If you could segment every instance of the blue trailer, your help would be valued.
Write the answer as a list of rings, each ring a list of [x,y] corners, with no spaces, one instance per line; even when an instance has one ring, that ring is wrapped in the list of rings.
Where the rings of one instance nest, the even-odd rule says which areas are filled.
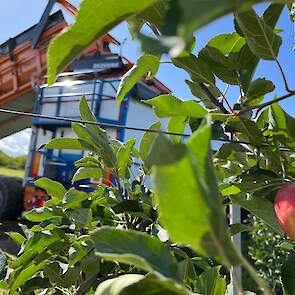
[[[82,60],[74,62],[73,71],[61,74],[55,84],[50,87],[45,83],[40,86],[37,96],[35,108],[35,113],[50,117],[54,116],[75,119],[80,119],[79,112],[79,104],[81,97],[85,97],[90,108],[95,115],[97,121],[103,125],[110,124],[122,126],[126,125],[147,128],[157,120],[151,107],[141,101],[170,91],[156,79],[148,83],[144,80],[138,83],[127,95],[119,107],[116,101],[116,94],[125,65],[120,56],[113,55],[103,58]],[[76,170],[74,162],[87,155],[83,151],[65,150],[46,150],[41,147],[55,137],[74,137],[69,121],[54,120],[45,118],[34,118],[32,122],[32,134],[29,155],[25,172],[24,186],[25,190],[24,197],[24,207],[27,211],[33,207],[42,206],[46,195],[44,191],[35,186],[34,181],[42,176],[61,182],[68,188],[72,185],[71,180]],[[142,136],[140,132],[118,128],[104,128],[110,138],[115,138],[123,142],[133,137],[139,142]],[[88,179],[75,185],[94,185],[104,180],[101,179]]]

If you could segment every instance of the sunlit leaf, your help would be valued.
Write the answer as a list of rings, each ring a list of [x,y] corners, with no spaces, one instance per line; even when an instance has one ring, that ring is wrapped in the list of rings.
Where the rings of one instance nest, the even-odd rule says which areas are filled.
[[[155,187],[158,203],[159,215],[164,227],[168,230],[170,238],[175,241],[188,244],[198,252],[212,256],[220,257],[226,255],[227,261],[233,264],[237,263],[237,258],[229,237],[226,232],[225,217],[222,211],[221,199],[218,191],[216,179],[210,158],[210,146],[211,128],[208,126],[203,126],[198,129],[188,141],[188,149],[173,158],[173,151],[179,146],[180,149],[182,145],[177,145],[162,140],[161,144],[156,144],[153,153],[156,154],[161,150],[163,151],[161,159],[154,168],[153,172]],[[165,162],[165,158],[169,157],[169,161]],[[223,248],[222,255],[219,251]]]
[[[183,101],[171,95],[166,94],[159,96],[146,101],[145,103],[153,106],[155,112],[157,116],[161,118],[168,117],[178,117],[176,116],[185,117],[198,118],[202,118],[208,113],[203,107],[193,100]]]
[[[45,190],[55,203],[57,203],[62,200],[62,199],[66,192],[66,190],[62,184],[56,181],[50,180],[52,179],[47,178],[43,177],[45,178],[40,178],[35,181],[35,185]]]
[[[132,88],[136,83],[138,81],[142,78],[147,74],[149,79],[153,77],[156,73],[158,69],[160,61],[160,56],[150,55],[152,54],[148,54],[141,56],[137,61],[135,65],[123,76],[120,82],[117,92],[117,102],[120,103],[122,102],[126,95]]]
[[[40,207],[42,208],[37,208],[33,209],[25,214],[25,218],[33,222],[40,222],[48,220],[56,216],[53,210],[45,207]]]
[[[143,135],[141,142],[140,143],[140,155],[142,160],[145,161],[146,157],[147,158],[149,151],[149,150],[154,139],[157,135],[157,133],[147,132]],[[161,122],[157,122],[155,123],[148,128],[154,130],[159,130],[161,126]]]
[[[77,181],[89,178],[94,178],[98,179],[102,176],[102,172],[101,168],[87,167],[82,167],[77,170],[72,179],[72,183],[73,183]]]
[[[225,55],[227,55],[231,53],[235,53],[239,52],[246,42],[245,39],[235,32],[234,33],[228,34],[221,34],[212,38],[208,43],[207,45],[210,47],[216,48],[217,49]]]
[[[118,163],[119,176],[122,178],[125,178],[127,168],[129,165],[131,155],[133,147],[135,144],[136,140],[133,138],[130,139],[130,140],[125,143],[124,144],[119,150],[117,155]]]

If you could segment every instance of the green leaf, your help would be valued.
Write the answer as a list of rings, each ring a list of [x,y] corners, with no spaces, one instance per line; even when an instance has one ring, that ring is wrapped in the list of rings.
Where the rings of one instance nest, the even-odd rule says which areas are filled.
[[[181,116],[182,117],[203,118],[208,112],[200,105],[195,101],[191,100],[183,101],[171,95],[166,94],[144,101],[147,104],[153,106],[154,110],[156,114],[159,118],[172,117],[177,117]]]
[[[215,256],[222,260],[225,265],[229,268],[229,264],[234,265],[238,263],[239,259],[236,254],[236,250],[227,232],[227,225],[220,196],[211,153],[210,138],[211,140],[211,125],[209,121],[208,123],[200,128],[192,135],[188,141],[188,147],[189,153],[195,173],[195,179],[198,179],[199,184],[203,191],[202,197],[203,197],[210,212],[208,223],[210,227],[208,232],[202,241],[203,247],[209,256]]]
[[[81,282],[81,278],[80,269],[76,267],[71,267],[73,268],[69,268],[63,276],[64,281],[64,285],[63,286],[70,289],[74,287]]]
[[[170,57],[186,56],[186,55],[190,54],[193,49],[195,44],[195,40],[193,35],[191,34],[189,40],[186,45],[183,39],[176,36],[163,36],[156,38],[150,37],[140,33],[138,36],[139,42],[140,40],[141,50],[150,54],[159,55],[164,53],[168,53]]]
[[[167,277],[178,280],[178,275],[177,266],[174,258],[168,248],[159,240],[146,234],[129,230],[129,231],[107,227],[102,227],[92,232],[91,237],[94,242],[94,246],[97,254],[107,260],[130,264],[147,271],[156,271]]]
[[[119,0],[102,1],[92,0],[84,0],[81,4],[78,14],[76,18],[76,23],[71,26],[65,32],[54,39],[51,43],[48,50],[48,83],[53,84],[57,74],[61,72],[66,65],[68,64],[84,50],[118,24],[127,18],[133,15],[138,14],[157,2],[156,0],[144,0],[146,1],[136,0],[127,2]]]
[[[295,128],[294,130],[295,119],[283,110],[278,103],[276,103],[271,105],[270,109],[271,113],[271,119],[269,122],[272,128],[271,129],[271,133],[282,143],[288,147],[292,148],[294,147],[295,137]]]
[[[145,163],[147,167],[151,167],[153,165],[167,165],[172,164],[176,162],[182,158],[186,154],[186,150],[185,145],[181,144],[175,145],[171,144],[167,138],[163,135],[159,134],[155,139],[152,145],[149,153],[146,159]]]
[[[259,0],[242,0],[234,1],[220,0],[202,1],[180,0],[174,0],[170,5],[170,9],[167,11],[166,24],[165,29],[172,34],[175,34],[182,37],[187,40],[191,35],[193,33],[198,29],[216,19],[231,12],[238,10],[242,10],[248,9],[254,4],[263,1]],[[170,29],[166,29],[166,27]]]
[[[32,277],[34,278],[29,279],[24,285],[22,289],[25,295],[26,294],[35,294],[31,292],[33,292],[37,290],[50,288],[52,286],[47,278],[36,277]]]
[[[135,216],[136,216],[150,220],[156,220],[157,216],[155,209],[151,206],[142,202],[141,202],[134,200],[125,200],[121,202],[112,207],[112,209],[116,214],[125,213],[129,213]]]
[[[9,288],[9,283],[8,285],[7,281],[1,280],[0,283],[0,290],[7,290],[8,292]]]
[[[26,265],[32,261],[38,253],[33,249],[30,249],[24,253],[18,257],[18,258],[14,260],[9,263],[10,268],[15,269],[19,268],[20,267],[26,267]]]
[[[58,262],[53,262],[49,264],[47,264],[44,268],[44,276],[49,279],[49,280],[52,284],[62,286],[64,285],[64,281],[62,277],[62,270]]]
[[[101,168],[101,164],[99,160],[96,157],[92,156],[86,156],[76,161],[75,162],[75,166],[78,168],[83,168],[81,167],[88,168]]]
[[[166,13],[167,6],[169,5],[170,0],[161,0],[156,3],[142,12],[133,17],[129,18],[128,20],[128,24],[129,30],[133,38],[134,37],[140,32],[140,31],[142,27],[146,22],[153,25],[158,28],[162,26]]]
[[[242,84],[242,87],[245,93],[247,92],[249,85],[252,79],[256,69],[259,62],[259,58],[252,53],[247,43],[241,50],[239,54],[238,60],[239,70],[240,79]],[[269,6],[265,11],[262,17],[266,24],[272,28],[270,29],[274,29],[284,8],[283,4],[274,3],[269,5]]]
[[[63,202],[64,203],[64,207],[70,209],[79,208],[81,205],[81,203],[89,198],[89,194],[85,192],[76,190],[77,189],[72,188],[65,194]]]
[[[84,145],[84,142],[78,139],[72,138],[54,138],[48,143],[44,146],[44,149],[62,149],[75,150],[79,150],[88,151],[86,150],[92,151],[93,149],[93,147],[88,148],[89,146],[86,142]]]
[[[153,107],[156,115],[160,118],[170,117],[175,116],[181,116],[182,112],[180,110],[182,106],[183,102],[179,99],[171,95],[165,94],[145,101],[143,101],[147,104]]]
[[[104,150],[111,152],[111,150],[108,150],[108,139],[105,131],[100,128],[97,124],[87,124],[86,122],[85,127],[86,125],[86,130],[92,138],[92,139],[95,138],[94,142],[92,143],[98,145],[99,147],[102,146]],[[97,123],[96,117],[95,116],[92,112],[88,104],[87,100],[85,96],[84,95],[81,99],[79,106],[79,110],[81,118],[86,121]]]
[[[186,117],[193,118],[203,118],[208,114],[207,110],[202,107],[197,101],[193,100],[185,100],[181,109],[181,110]]]
[[[242,140],[249,140],[253,145],[257,146],[261,145],[264,141],[264,139],[262,131],[260,130],[255,122],[245,118],[234,116],[236,117],[229,117],[229,118],[226,123],[226,131],[235,133],[235,135],[239,137]]]
[[[55,204],[58,204],[63,198],[66,192],[66,190],[62,184],[45,177],[43,178],[38,179],[33,183],[37,186],[45,190],[50,197],[51,197]]]
[[[142,160],[145,161],[147,157],[151,146],[154,140],[158,133],[146,132],[143,136],[140,143],[140,150],[139,148],[140,155]],[[160,122],[157,122],[155,123],[148,128],[151,130],[160,130],[161,124]]]
[[[72,183],[73,183],[80,180],[89,178],[93,178],[100,179],[98,178],[102,177],[102,172],[101,168],[96,167],[82,167],[77,170],[72,179]]]
[[[26,259],[22,258],[23,260],[20,259],[23,256],[21,256],[16,260],[14,261],[15,265],[20,264],[18,266],[22,265],[23,266],[24,265],[24,261],[30,261],[29,256],[27,253],[40,254],[46,249],[51,246],[58,241],[65,238],[64,234],[62,231],[56,230],[52,230],[51,232],[43,233],[38,232],[33,235],[30,236],[24,245],[23,250],[22,248],[24,254],[22,255],[28,255]],[[22,262],[17,262],[18,259]]]
[[[34,274],[43,269],[47,262],[47,260],[45,260],[38,264],[32,263],[18,274],[14,279],[14,280],[10,289],[10,291],[12,294],[17,291],[17,289],[26,283]]]
[[[125,274],[113,279],[110,279],[100,284],[96,290],[95,295],[139,295],[151,295],[149,294],[158,295],[190,295],[194,294],[189,291],[179,284],[172,280],[167,279],[163,277],[159,277],[154,274],[147,275],[147,276],[132,274]]]
[[[157,195],[158,207],[160,219],[164,226],[168,231],[171,238],[174,242],[186,243],[192,246],[197,252],[204,253],[201,243],[203,237],[209,230],[208,217],[209,219],[209,210],[202,196],[202,192],[198,184],[195,180],[195,175],[188,156],[185,156],[180,160],[168,166],[155,167],[153,172],[155,188]],[[164,151],[165,154],[165,148],[161,147]],[[177,177],[181,174],[181,178]],[[193,233],[191,232],[194,227]]]
[[[207,109],[216,109],[216,105],[212,103],[212,99],[211,96],[209,96],[207,92],[202,89],[198,82],[192,82],[188,80],[185,80],[186,83],[189,87],[192,94],[196,97],[200,99]],[[220,95],[216,87],[208,86],[210,87],[207,87],[209,91],[213,96],[215,99],[216,101]]]
[[[210,152],[210,144],[211,130],[210,125],[199,128],[188,141],[188,149],[176,156],[174,153],[177,147],[183,149],[182,145],[169,143],[167,140],[161,145],[155,143],[154,155],[161,151],[161,166],[155,166],[153,169],[153,175],[160,219],[164,226],[168,231],[171,239],[176,242],[189,244],[194,250],[202,254],[223,258],[226,265],[238,263],[231,241],[226,231],[225,217],[223,211],[212,164]],[[165,162],[169,158],[169,161]]]
[[[49,208],[43,207],[39,208],[35,208],[25,214],[25,218],[33,222],[42,222],[50,219],[56,216],[53,210]]]
[[[226,281],[224,277],[221,277],[219,273],[220,267],[214,267],[216,268],[211,268],[204,271],[198,278],[197,282],[197,286],[198,292],[199,292],[203,295],[218,295],[225,294],[226,290]]]
[[[208,43],[207,46],[218,49],[219,51],[225,55],[227,55],[231,53],[238,53],[246,43],[245,39],[238,34],[239,33],[233,32],[235,33],[227,34],[221,34],[212,38]]]
[[[182,280],[185,285],[189,284],[196,281],[198,275],[197,274],[195,267],[194,261],[186,256],[185,257],[187,258],[185,258],[177,264],[180,271]]]
[[[250,85],[246,95],[246,99],[243,102],[243,104],[250,105],[256,105],[261,102],[265,94],[272,92],[275,88],[275,86],[272,81],[268,80],[264,78],[259,78],[252,82]]]
[[[214,156],[217,158],[222,159],[232,160],[236,160],[236,157],[233,157],[237,154],[244,154],[244,156],[249,150],[237,142],[235,143],[230,142],[232,143],[227,143],[222,145],[218,151],[216,152]]]
[[[231,224],[229,227],[229,232],[231,236],[233,236],[239,233],[247,231],[249,231],[253,228],[251,226],[244,224],[239,223],[235,224]]]
[[[89,146],[93,146],[97,148],[95,152],[99,154],[102,158],[106,165],[110,168],[116,167],[116,158],[113,150],[110,144],[106,134],[98,125],[90,124],[85,123],[85,126],[81,124],[73,124],[74,130],[78,136],[85,142],[87,142]],[[86,98],[82,97],[80,104],[80,114],[82,119],[88,121],[92,122],[96,122],[96,119],[94,115],[91,111],[88,105]]]
[[[182,134],[184,131],[187,124],[187,117],[173,117],[169,120],[167,128],[168,132],[177,133]],[[176,143],[181,141],[183,137],[182,136],[174,135],[170,135],[170,138]]]
[[[272,28],[267,25],[255,12],[253,9],[250,10],[236,13],[236,19],[238,23],[240,28],[243,32],[250,50],[257,56],[263,59],[268,60],[273,60],[277,57],[279,49],[281,45],[282,41],[281,37],[275,34]]]
[[[295,276],[294,272],[295,262],[295,257],[294,253],[290,253],[288,257],[286,262],[282,265],[281,274],[281,279],[283,287],[284,293],[284,295],[292,295],[294,294],[295,286]]]
[[[269,5],[269,6],[265,11],[263,14],[262,18],[266,24],[272,28],[273,29],[275,29],[275,27],[278,21],[279,17],[280,17],[285,5],[284,4],[274,3],[273,3]],[[280,1],[282,3],[287,2],[289,1]]]
[[[166,277],[161,277],[155,274],[148,274],[146,277],[126,287],[122,294],[129,295],[139,295],[137,294],[146,295],[151,295],[149,294],[158,295],[164,295],[162,294],[171,295],[191,295],[196,294],[191,292],[182,285],[177,283],[173,280],[165,278]]]
[[[160,56],[150,55],[151,54],[148,54],[141,56],[137,61],[135,65],[125,74],[124,75],[121,80],[117,91],[117,101],[119,104],[122,102],[126,95],[138,81],[148,73],[148,78],[150,79],[157,73],[159,66],[160,60]]]
[[[144,278],[144,276],[139,274],[126,274],[116,278],[110,279],[103,282],[99,285],[94,294],[95,295],[117,295],[122,294],[125,288],[139,281]]]
[[[241,191],[237,186],[231,185],[230,184],[226,184],[226,187],[222,187],[223,184],[224,186],[224,183],[220,185],[221,191],[222,196],[229,196],[239,194]]]
[[[114,153],[108,140],[103,134],[101,131],[97,132],[99,130],[93,130],[92,126],[89,125],[85,126],[81,124],[73,123],[72,122],[72,127],[74,132],[76,133],[79,138],[85,142],[95,150],[96,154],[100,156],[104,162],[108,167],[112,167],[115,165],[116,159]]]
[[[274,206],[272,202],[263,197],[251,197],[247,198],[245,195],[241,194],[239,195],[233,196],[231,199],[233,204],[239,205],[240,206],[259,218],[260,218],[267,224],[276,232],[282,235],[283,233],[277,221],[277,219],[274,210]]]
[[[95,255],[94,251],[92,251],[82,259],[80,263],[84,274],[89,278],[94,276],[100,272],[100,263],[101,259],[97,256]]]
[[[69,259],[69,266],[71,267],[73,266],[87,255],[87,248],[83,243],[83,241],[78,241],[74,243],[73,243],[69,251],[70,252]]]
[[[89,208],[79,208],[72,211],[67,211],[67,214],[70,220],[78,227],[83,229],[86,227],[90,226],[93,217],[92,210]]]
[[[80,123],[73,122],[71,126],[73,131],[79,139],[84,141],[85,143],[86,141],[89,146],[92,146],[93,149],[97,148],[99,151],[100,149],[101,148],[93,144],[92,138],[88,131],[87,132],[87,127]]]
[[[95,115],[92,112],[88,104],[87,100],[85,96],[84,95],[81,99],[79,106],[79,110],[81,118],[86,121],[93,122],[97,122]],[[106,136],[104,131],[97,125],[91,124],[87,125],[86,123],[86,126],[88,126],[94,131],[98,133],[102,136]]]
[[[125,178],[127,168],[129,165],[131,155],[134,144],[135,146],[136,140],[133,138],[130,139],[130,140],[125,143],[124,144],[119,150],[117,154],[118,167],[119,173],[119,177],[121,178]]]
[[[224,82],[233,85],[238,85],[239,83],[238,76],[234,67],[237,65],[232,65],[230,59],[222,53],[219,49],[211,47],[207,46],[200,51],[199,56],[200,57],[207,63],[216,76]]]
[[[17,232],[6,232],[7,235],[20,246],[26,239],[24,236]]]
[[[176,66],[185,70],[190,76],[193,81],[201,82],[206,83],[212,86],[215,86],[215,78],[210,68],[201,58],[197,57],[192,54],[188,55],[190,56],[179,57],[172,60],[175,66]]]

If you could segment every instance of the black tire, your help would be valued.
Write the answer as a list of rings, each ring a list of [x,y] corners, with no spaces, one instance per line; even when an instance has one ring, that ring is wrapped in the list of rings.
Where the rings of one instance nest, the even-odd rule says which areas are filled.
[[[11,220],[15,219],[20,216],[23,209],[23,202],[24,194],[22,184],[22,178],[4,176],[0,175],[0,219],[5,220]]]

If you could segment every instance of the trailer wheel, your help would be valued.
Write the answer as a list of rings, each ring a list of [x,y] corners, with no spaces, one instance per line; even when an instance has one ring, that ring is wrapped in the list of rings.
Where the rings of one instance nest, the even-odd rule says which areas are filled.
[[[0,175],[0,219],[14,219],[20,216],[23,209],[23,200],[24,196],[22,184],[22,179],[15,177],[9,177]]]

